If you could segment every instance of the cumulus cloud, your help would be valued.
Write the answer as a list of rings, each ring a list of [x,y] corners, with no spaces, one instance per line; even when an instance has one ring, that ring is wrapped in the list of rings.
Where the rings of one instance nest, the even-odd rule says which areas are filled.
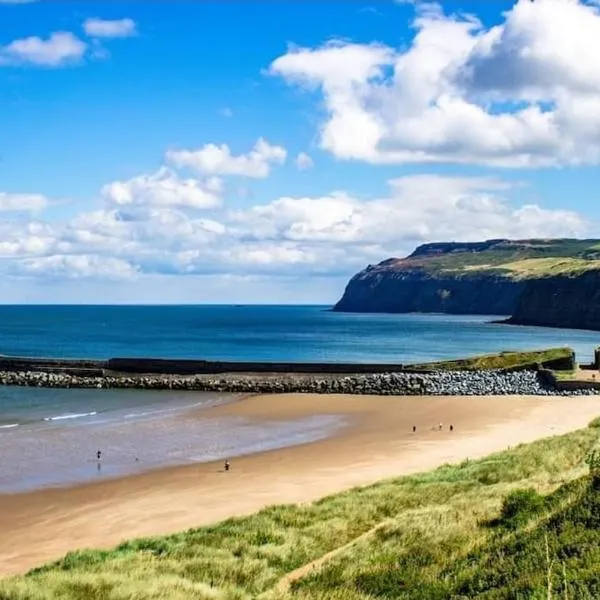
[[[9,261],[11,274],[51,277],[108,277],[113,266],[117,277],[136,277],[140,275],[207,275],[282,276],[293,272],[296,277],[311,275],[346,276],[369,263],[410,252],[415,245],[427,241],[454,240],[474,241],[487,238],[564,237],[586,235],[589,225],[578,213],[568,210],[546,210],[535,204],[516,206],[510,201],[513,184],[497,178],[445,177],[437,175],[406,176],[388,181],[389,192],[382,197],[365,200],[340,191],[316,197],[285,196],[241,210],[223,209],[198,212],[198,207],[211,208],[197,199],[196,183],[187,185],[169,170],[163,168],[158,173],[108,185],[103,189],[104,207],[82,214],[60,225],[40,222],[26,224],[0,222],[0,255]]]
[[[586,223],[576,212],[565,210],[546,210],[534,204],[513,208],[504,195],[511,187],[503,181],[491,178],[461,178],[432,175],[415,175],[389,181],[390,193],[386,198],[362,201],[340,192],[319,198],[281,198],[271,203],[233,214],[233,219],[246,234],[270,241],[326,242],[333,246],[341,244],[356,245],[363,248],[376,248],[380,258],[397,253],[400,248],[407,251],[416,243],[434,240],[455,240],[470,241],[500,237],[518,238],[581,235],[586,231]]]
[[[184,207],[196,209],[215,208],[221,201],[222,181],[214,176],[203,181],[196,179],[183,179],[168,167],[162,167],[152,175],[140,175],[125,181],[118,181],[108,184],[102,188],[101,194],[109,203],[119,206],[125,206]]]
[[[62,31],[53,33],[46,39],[35,36],[15,40],[4,46],[0,46],[0,65],[32,65],[46,67],[61,67],[79,62],[84,56],[88,45],[71,33]]]
[[[85,32],[89,37],[104,38],[122,38],[135,36],[137,33],[137,29],[135,21],[129,18],[117,20],[106,20],[98,18],[89,18],[84,21],[83,26]]]
[[[113,257],[91,256],[81,255],[55,255],[23,260],[20,264],[20,274],[45,278],[49,276],[70,279],[76,279],[84,277],[91,277],[109,279],[128,279],[136,274],[135,269],[126,261]]]
[[[48,205],[48,201],[46,197],[40,194],[12,194],[0,192],[0,212],[37,212],[43,210]]]
[[[300,152],[296,158],[296,167],[301,171],[310,169],[314,166],[314,162],[310,156],[304,152]]]
[[[487,28],[474,16],[446,15],[438,4],[416,2],[415,37],[407,47],[393,48],[379,44],[363,44],[335,41],[316,48],[292,47],[270,65],[270,72],[289,82],[322,93],[327,116],[320,130],[320,146],[339,158],[359,160],[374,164],[429,163],[453,162],[512,167],[530,167],[600,163],[600,64],[591,58],[600,54],[600,8],[578,0],[518,0],[499,25]]]
[[[205,175],[222,176],[240,176],[252,178],[264,178],[268,176],[272,166],[284,164],[288,153],[282,146],[274,145],[260,137],[248,154],[233,155],[228,145],[207,144],[198,150],[169,150],[166,154],[167,162],[177,167],[187,167]]]

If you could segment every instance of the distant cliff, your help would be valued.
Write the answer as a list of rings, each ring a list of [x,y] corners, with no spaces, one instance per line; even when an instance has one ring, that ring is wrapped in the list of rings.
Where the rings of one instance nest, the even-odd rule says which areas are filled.
[[[353,312],[377,312],[398,313],[415,312],[434,313],[511,315],[516,305],[518,298],[524,287],[524,283],[493,275],[467,276],[438,276],[419,271],[365,270],[353,277],[349,283],[342,298],[334,307],[334,311]]]
[[[528,281],[519,297],[512,315],[507,322],[512,324],[600,330],[600,271],[596,270],[572,276],[549,277]]]
[[[420,246],[409,256],[402,259],[392,258],[375,265],[370,265],[351,279],[342,297],[332,310],[350,312],[378,312],[401,313],[411,312],[465,314],[512,315],[510,322],[569,327],[600,328],[600,240],[505,240],[501,239],[474,243],[436,243]],[[569,315],[569,306],[574,302],[586,316]]]

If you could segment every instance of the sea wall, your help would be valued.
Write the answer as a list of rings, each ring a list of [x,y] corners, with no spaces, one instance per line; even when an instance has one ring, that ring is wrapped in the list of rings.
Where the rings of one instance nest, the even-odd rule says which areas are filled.
[[[93,377],[99,377],[112,374],[148,374],[185,375],[231,373],[283,373],[344,374],[367,373],[385,373],[401,371],[406,367],[399,363],[361,363],[296,362],[218,361],[183,359],[129,358],[112,358],[103,360],[55,359],[48,358],[0,356],[0,372],[30,372],[63,373]]]
[[[568,379],[558,379],[552,371],[547,369],[540,369],[538,373],[540,380],[544,386],[549,389],[555,389],[562,393],[566,393],[583,390],[600,394],[600,381],[592,380]]]
[[[106,369],[113,372],[124,373],[147,373],[189,375],[195,374],[236,373],[314,373],[333,374],[356,373],[383,373],[403,370],[404,366],[400,364],[372,363],[364,364],[356,363],[300,362],[220,361],[141,358],[113,358],[106,361]],[[0,360],[0,370],[2,365]]]
[[[0,372],[0,384],[36,387],[77,388],[123,388],[189,390],[250,394],[261,393],[312,393],[327,394],[332,393],[382,395],[511,395],[516,394],[539,395],[581,395],[597,393],[595,389],[584,389],[560,390],[548,380],[535,371],[504,372],[500,371],[445,371],[430,373],[396,373],[341,375],[290,374],[286,375],[243,374],[178,376],[160,375],[106,375],[102,377],[79,376],[62,373],[27,372]]]
[[[453,370],[453,363],[458,371],[461,367],[461,363],[469,361],[447,361],[441,369],[434,363],[425,364],[417,368],[397,363],[380,363],[286,362],[232,361],[216,361],[184,359],[130,358],[112,358],[105,360],[90,360],[0,356],[0,372],[13,373],[17,372],[60,373],[85,377],[99,377],[129,375],[171,375],[176,376],[222,374],[304,374],[323,375],[368,374],[408,372],[413,373],[443,370]],[[510,370],[536,370],[541,367],[556,369],[574,369],[574,352],[567,356],[547,359],[542,357],[535,360],[542,360],[542,365],[532,362],[524,362]]]

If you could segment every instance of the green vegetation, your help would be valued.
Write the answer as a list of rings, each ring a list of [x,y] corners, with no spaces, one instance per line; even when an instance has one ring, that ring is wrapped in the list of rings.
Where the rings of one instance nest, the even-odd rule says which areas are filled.
[[[410,365],[407,367],[417,370],[488,370],[511,369],[535,369],[539,366],[542,367],[559,369],[571,372],[576,368],[573,349],[566,348],[555,348],[537,351],[516,351],[485,355],[462,359]]]
[[[74,600],[223,599],[375,600],[388,598],[424,600],[480,598],[485,599],[600,598],[600,485],[592,485],[600,460],[596,449],[600,436],[600,419],[587,428],[564,436],[545,439],[478,460],[352,490],[303,506],[274,506],[254,515],[170,536],[129,541],[111,551],[84,551],[71,553],[61,561],[36,570],[26,576],[0,582],[0,600],[70,599]],[[288,574],[304,566],[304,570],[292,577]],[[329,552],[328,560],[313,563]]]
[[[415,253],[407,259],[394,262],[395,266],[419,267],[432,274],[464,274],[465,276],[485,274],[492,274],[517,280],[558,275],[577,275],[584,271],[600,269],[600,240],[553,239],[547,240],[499,241],[495,243],[481,243],[481,250],[459,244],[448,244],[444,252]]]
[[[576,368],[571,370],[557,370],[553,372],[554,375],[558,381],[570,381],[577,380],[578,372]]]

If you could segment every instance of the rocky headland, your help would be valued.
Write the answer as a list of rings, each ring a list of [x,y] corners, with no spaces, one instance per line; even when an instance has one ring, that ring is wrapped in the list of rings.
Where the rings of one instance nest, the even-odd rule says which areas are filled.
[[[433,243],[420,246],[409,257],[388,259],[376,265],[370,265],[351,279],[342,297],[332,310],[343,312],[434,313],[508,315],[508,323],[590,329],[600,329],[600,240],[547,239],[511,240],[502,239],[471,243]]]

